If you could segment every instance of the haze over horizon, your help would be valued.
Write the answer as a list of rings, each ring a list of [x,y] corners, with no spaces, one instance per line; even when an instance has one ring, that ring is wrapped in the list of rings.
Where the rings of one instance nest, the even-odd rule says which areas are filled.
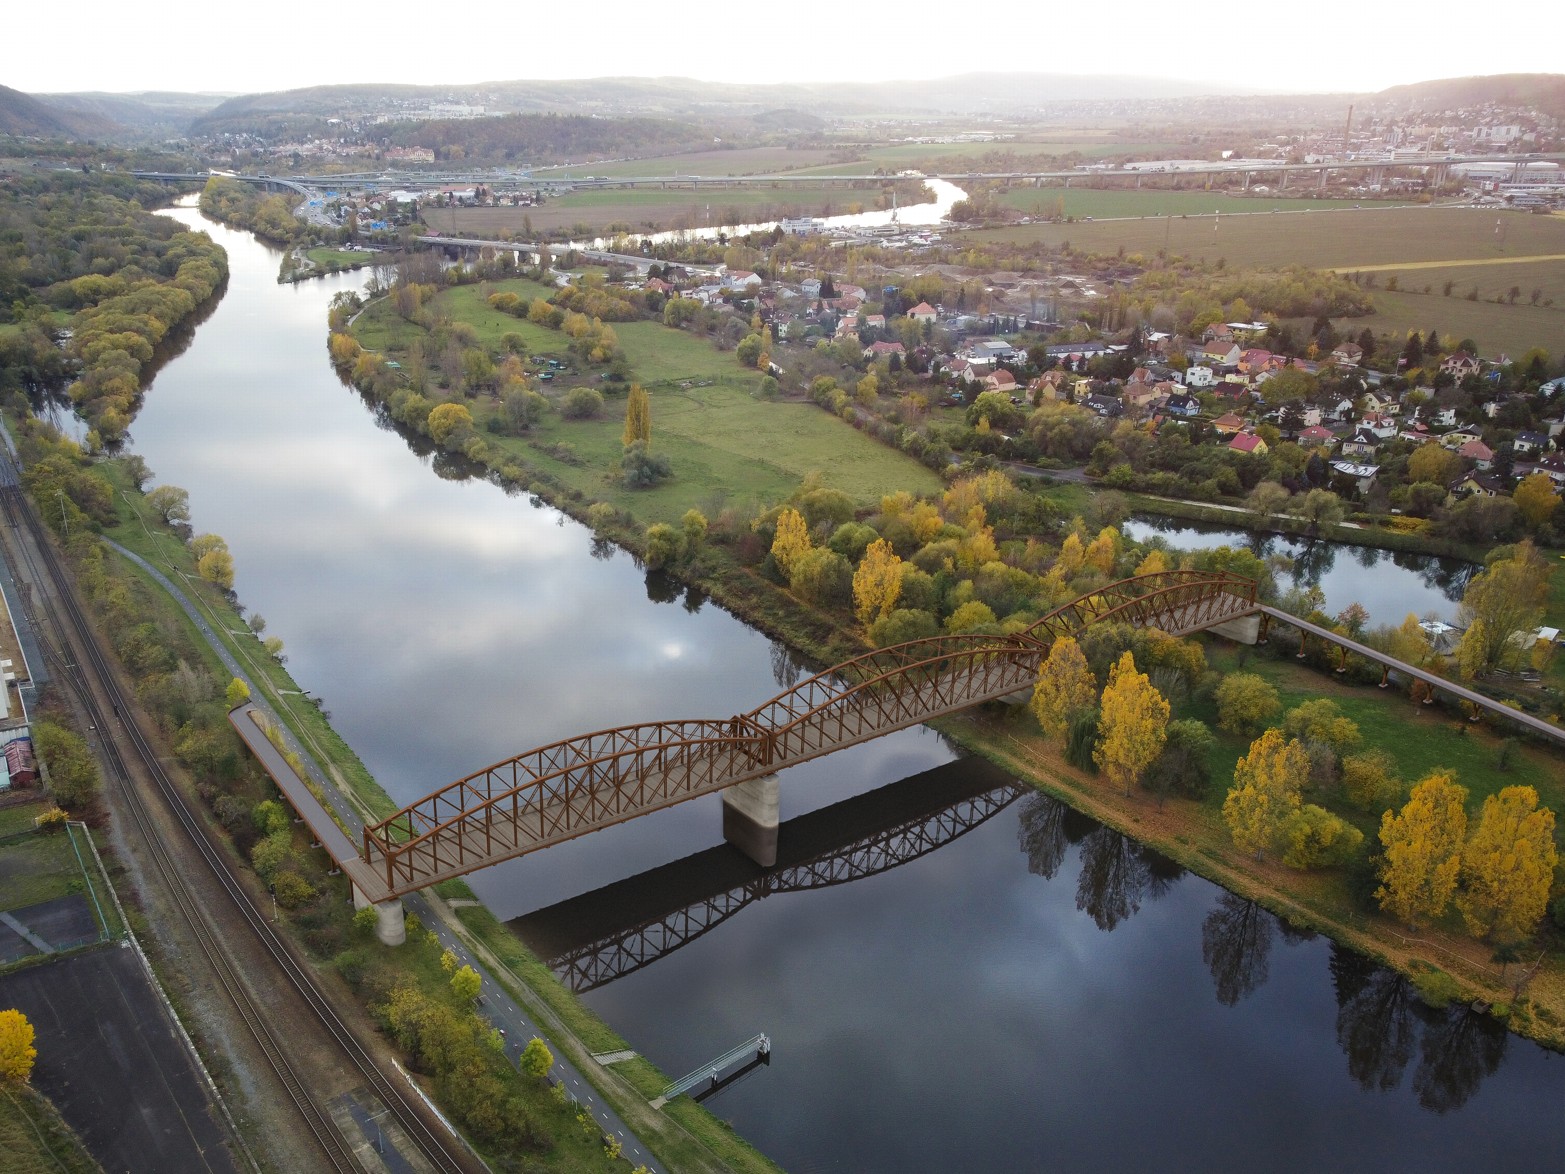
[[[103,0],[78,0],[66,21],[43,6],[14,6],[6,20],[13,45],[33,51],[14,54],[0,83],[29,93],[162,91],[252,93],[330,84],[373,83],[468,86],[491,80],[683,76],[712,82],[769,83],[875,82],[944,77],[985,70],[1073,75],[1129,75],[1212,86],[1213,92],[1248,90],[1282,93],[1368,92],[1417,81],[1502,73],[1559,72],[1563,10],[1549,6],[1532,15],[1529,35],[1495,38],[1458,35],[1472,9],[1444,0],[1411,11],[1384,3],[1323,0],[1307,10],[1250,6],[1218,21],[1193,13],[1171,23],[1166,6],[1131,0],[1114,8],[1109,24],[1097,10],[1063,11],[1028,0],[999,0],[967,18],[957,6],[913,0],[874,16],[811,0],[769,13],[695,0],[675,12],[610,0],[588,9],[447,8],[390,0],[358,10],[320,10],[316,32],[296,21],[245,20],[191,0],[169,0],[151,10]]]

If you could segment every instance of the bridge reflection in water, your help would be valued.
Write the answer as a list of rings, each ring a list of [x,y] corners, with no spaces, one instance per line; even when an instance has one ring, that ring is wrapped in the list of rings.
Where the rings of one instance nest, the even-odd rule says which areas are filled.
[[[724,844],[512,920],[509,927],[578,993],[590,991],[643,968],[710,932],[746,907],[773,894],[826,888],[877,875],[926,855],[966,834],[1032,791],[984,762],[970,759],[950,763],[783,823],[778,832],[778,864],[764,869],[731,846]]]

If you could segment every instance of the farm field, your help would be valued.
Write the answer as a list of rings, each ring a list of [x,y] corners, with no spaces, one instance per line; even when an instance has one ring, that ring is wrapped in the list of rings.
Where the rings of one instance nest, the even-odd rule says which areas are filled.
[[[1039,188],[1012,188],[1001,196],[1001,203],[1030,215],[1047,214],[1052,211],[1056,200],[1063,198],[1065,215],[1079,219],[1087,215],[1096,218],[1197,215],[1211,215],[1214,211],[1246,213],[1270,212],[1273,207],[1289,212],[1316,209],[1338,210],[1344,207],[1343,201],[1300,198],[1280,199],[1270,196],[1241,196],[1209,191],[1137,189],[1123,187],[1101,188],[1052,186]]]
[[[781,173],[828,162],[834,152],[822,149],[793,149],[782,147],[763,147],[747,149],[706,151],[638,159],[576,164],[562,167],[537,168],[534,174],[540,178],[603,176],[612,177],[633,177],[681,175],[719,176]]]
[[[542,231],[572,228],[579,224],[600,232],[610,224],[623,223],[638,231],[651,226],[668,229],[766,221],[790,216],[827,215],[873,208],[880,189],[854,189],[841,186],[782,185],[761,187],[638,189],[599,189],[570,193],[536,207],[428,208],[422,214],[425,224],[443,233],[491,238],[502,232],[525,235],[525,224]]]
[[[1060,244],[1069,241],[1074,247],[1111,255],[1119,249],[1150,254],[1166,245],[1171,252],[1227,261],[1230,266],[1274,267],[1297,263],[1319,268],[1346,268],[1424,261],[1476,260],[1502,256],[1536,256],[1565,252],[1565,219],[1480,209],[1424,206],[1356,209],[1349,203],[1332,210],[1252,215],[1190,216],[1186,219],[1021,225],[974,231],[974,239]]]
[[[1409,331],[1437,329],[1443,334],[1472,339],[1487,357],[1505,353],[1514,358],[1534,347],[1543,347],[1552,355],[1565,354],[1565,298],[1555,293],[1556,305],[1551,308],[1526,304],[1531,287],[1515,274],[1524,294],[1513,307],[1488,300],[1470,301],[1460,295],[1467,285],[1460,285],[1450,298],[1440,296],[1442,270],[1412,275],[1421,279],[1416,288],[1435,280],[1433,293],[1374,291],[1377,312],[1370,317],[1338,320],[1350,324],[1354,334],[1363,329],[1405,336]],[[1511,283],[1494,282],[1486,298],[1506,291]],[[1565,265],[1555,266],[1555,285],[1560,284],[1560,271]],[[1413,280],[1403,280],[1404,290],[1414,285]],[[1480,283],[1480,291],[1491,287]]]

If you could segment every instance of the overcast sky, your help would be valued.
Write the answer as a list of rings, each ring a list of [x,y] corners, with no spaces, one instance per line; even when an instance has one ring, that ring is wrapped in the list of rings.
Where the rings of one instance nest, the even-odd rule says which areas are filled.
[[[28,92],[169,90],[251,92],[350,82],[463,83],[497,80],[636,75],[742,82],[918,79],[980,71],[1137,74],[1290,92],[1374,91],[1395,84],[1445,77],[1565,70],[1565,4],[1484,5],[1438,0],[1415,6],[1384,0],[1321,0],[1303,5],[1260,3],[1192,7],[1142,0],[1066,5],[1046,0],[994,0],[976,5],[925,0],[859,5],[813,0],[765,6],[734,0],[689,0],[674,5],[643,0],[577,0],[573,3],[377,0],[364,4],[244,5],[176,0],[141,6],[120,0],[66,0],[64,4],[10,3],[3,24],[9,49],[0,83]]]

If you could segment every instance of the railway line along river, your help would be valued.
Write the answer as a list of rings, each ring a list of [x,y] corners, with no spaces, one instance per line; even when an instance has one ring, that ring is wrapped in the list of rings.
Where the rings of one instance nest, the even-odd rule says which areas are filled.
[[[800,767],[784,776],[779,868],[764,874],[723,844],[718,800],[711,796],[475,875],[479,896],[534,944],[637,1050],[677,1076],[763,1030],[773,1041],[772,1061],[717,1093],[710,1107],[789,1170],[1558,1170],[1565,1151],[1565,1061],[1465,1009],[1429,1010],[1402,979],[1266,913],[980,763],[959,760],[936,733],[918,729]],[[353,276],[278,286],[275,251],[184,208],[170,214],[210,232],[229,251],[232,275],[222,302],[150,387],[131,439],[159,481],[189,489],[195,528],[223,534],[235,556],[238,596],[286,641],[290,667],[389,792],[404,803],[472,770],[546,741],[627,722],[743,711],[781,690],[799,671],[787,651],[692,593],[667,602],[631,561],[552,508],[463,476],[389,428],[332,372],[325,346],[325,305]]]

